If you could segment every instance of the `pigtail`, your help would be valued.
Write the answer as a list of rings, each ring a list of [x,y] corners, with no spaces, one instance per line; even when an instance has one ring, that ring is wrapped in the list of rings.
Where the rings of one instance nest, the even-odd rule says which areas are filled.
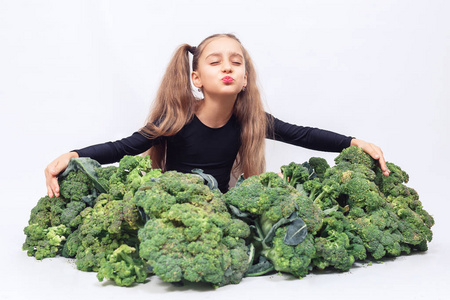
[[[190,74],[189,53],[192,48],[189,44],[184,44],[176,50],[169,64],[163,77],[150,113],[145,126],[140,131],[145,137],[153,139],[163,136],[170,136],[175,134],[181,130],[183,126],[192,120],[194,113],[195,98],[192,89],[190,79]],[[149,154],[152,159],[154,167],[165,169],[166,147],[165,142],[154,146],[144,154]]]
[[[247,51],[242,47],[246,63],[247,83],[245,91],[241,91],[238,95],[234,108],[234,112],[241,126],[241,146],[233,169],[233,173],[244,173],[245,177],[259,174],[265,171],[265,141],[267,130],[270,126],[270,122],[265,111],[257,84],[256,73],[253,63]]]

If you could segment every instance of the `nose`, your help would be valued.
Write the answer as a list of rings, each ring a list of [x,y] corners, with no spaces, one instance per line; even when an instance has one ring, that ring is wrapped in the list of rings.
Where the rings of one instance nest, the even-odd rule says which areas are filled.
[[[224,73],[228,73],[232,71],[232,69],[231,62],[227,61],[224,61],[222,65],[222,70]]]

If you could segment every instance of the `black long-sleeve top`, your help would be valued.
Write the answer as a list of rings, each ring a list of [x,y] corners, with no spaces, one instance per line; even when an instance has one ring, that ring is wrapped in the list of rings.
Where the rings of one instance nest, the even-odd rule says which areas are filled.
[[[219,128],[211,128],[203,124],[195,115],[193,120],[182,128],[178,133],[173,136],[150,139],[137,132],[126,138],[113,142],[108,142],[91,146],[74,151],[81,157],[89,157],[103,164],[118,162],[124,155],[138,155],[148,150],[154,145],[159,144],[165,139],[167,143],[167,149],[166,166],[167,170],[175,170],[180,172],[189,173],[196,168],[203,169],[205,173],[210,174],[215,177],[219,184],[219,189],[223,192],[227,192],[231,170],[241,144],[240,135],[241,131],[240,126],[235,116],[231,117],[225,125]],[[339,152],[350,145],[351,137],[316,128],[299,126],[284,122],[267,114],[267,117],[273,120],[273,125],[267,134],[267,138],[310,149],[331,152]]]

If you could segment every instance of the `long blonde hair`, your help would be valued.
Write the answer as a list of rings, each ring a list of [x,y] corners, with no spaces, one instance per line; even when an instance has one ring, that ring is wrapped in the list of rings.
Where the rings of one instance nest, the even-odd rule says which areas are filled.
[[[140,131],[144,136],[154,139],[160,137],[174,135],[192,120],[200,99],[196,98],[193,93],[190,78],[189,52],[193,51],[192,70],[196,70],[198,66],[198,60],[207,44],[216,38],[225,37],[231,38],[240,43],[245,62],[247,77],[247,85],[245,91],[241,91],[237,96],[233,113],[236,117],[241,127],[241,145],[233,169],[233,174],[239,174],[244,173],[245,177],[259,174],[265,171],[265,139],[267,130],[271,123],[267,118],[257,84],[255,68],[249,55],[236,36],[232,34],[216,34],[206,38],[195,48],[187,44],[181,45],[174,54],[164,75],[146,124]],[[152,147],[148,152],[155,167],[165,170],[167,149],[165,142]]]

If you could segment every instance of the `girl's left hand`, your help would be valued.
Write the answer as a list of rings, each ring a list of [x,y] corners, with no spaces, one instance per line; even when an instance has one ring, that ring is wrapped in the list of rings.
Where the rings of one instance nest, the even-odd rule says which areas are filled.
[[[373,159],[377,160],[384,176],[389,176],[390,172],[390,171],[387,167],[386,162],[384,158],[382,150],[377,146],[371,143],[366,142],[362,140],[356,139],[352,139],[351,144],[351,146],[355,146],[359,147],[365,152],[369,154]]]

